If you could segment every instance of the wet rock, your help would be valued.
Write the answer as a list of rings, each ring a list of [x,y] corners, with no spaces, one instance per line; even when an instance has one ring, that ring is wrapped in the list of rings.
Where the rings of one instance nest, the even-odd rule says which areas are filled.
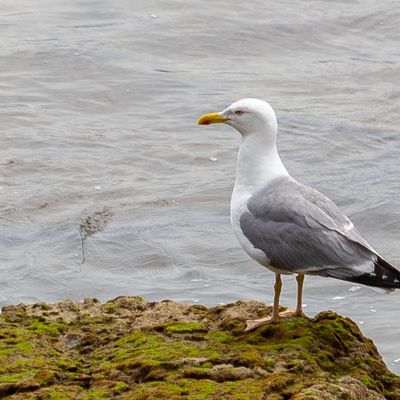
[[[32,305],[5,306],[0,317],[0,396],[11,400],[64,398],[79,399],[95,398],[148,399],[197,399],[312,400],[337,399],[400,400],[400,378],[388,370],[372,341],[364,337],[355,322],[329,311],[321,313],[314,318],[296,318],[261,327],[250,333],[244,333],[245,320],[263,317],[269,314],[270,308],[257,301],[240,301],[227,305],[208,308],[200,305],[179,304],[171,301],[149,302],[142,298],[121,296],[104,304],[95,299],[86,299],[82,302],[63,301],[55,304],[39,303]]]

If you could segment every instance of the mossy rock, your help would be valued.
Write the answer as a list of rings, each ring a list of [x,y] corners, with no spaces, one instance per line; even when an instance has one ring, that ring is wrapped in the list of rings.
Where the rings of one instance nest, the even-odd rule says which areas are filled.
[[[95,299],[87,299],[82,302],[65,301],[54,304],[21,305],[4,307],[0,319],[0,398],[57,400],[70,399],[185,399],[312,400],[337,399],[400,400],[400,378],[388,370],[372,341],[364,337],[355,323],[332,312],[322,312],[314,318],[296,318],[261,327],[251,333],[244,333],[245,320],[266,316],[271,311],[264,303],[239,301],[228,305],[209,308],[203,306],[179,304],[171,301],[148,302],[138,297],[119,297],[103,305]]]

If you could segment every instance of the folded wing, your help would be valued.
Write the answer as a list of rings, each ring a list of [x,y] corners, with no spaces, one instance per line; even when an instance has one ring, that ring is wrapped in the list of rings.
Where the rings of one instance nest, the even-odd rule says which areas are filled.
[[[244,212],[240,219],[240,225],[243,232],[255,248],[262,250],[271,261],[272,266],[280,270],[290,273],[304,273],[335,278],[383,288],[400,288],[400,271],[384,260],[368,243],[354,227],[350,220],[342,213],[336,205],[320,192],[300,184],[289,178],[283,178],[275,181],[265,189],[252,196],[247,203],[248,211]]]

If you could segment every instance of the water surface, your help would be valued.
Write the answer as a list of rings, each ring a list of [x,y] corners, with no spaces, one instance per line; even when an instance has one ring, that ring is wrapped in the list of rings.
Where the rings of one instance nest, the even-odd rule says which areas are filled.
[[[187,303],[219,304],[242,298],[271,302],[274,275],[247,258],[237,243],[229,223],[229,207],[239,135],[226,126],[197,127],[195,122],[200,114],[220,110],[241,97],[258,97],[269,101],[276,110],[280,126],[279,146],[283,161],[296,179],[319,189],[337,202],[376,249],[396,265],[400,265],[400,144],[399,131],[400,69],[399,30],[400,10],[396,1],[329,2],[322,0],[293,2],[182,1],[40,1],[3,1],[0,16],[0,220],[0,304],[94,297],[104,300],[120,295],[143,295],[148,299],[169,298]],[[400,373],[399,312],[400,294],[384,295],[367,288],[315,277],[306,279],[305,294],[306,312],[310,315],[329,308],[353,318],[375,342],[390,368]],[[82,265],[80,225],[85,218],[104,209],[112,211],[112,218],[100,231],[85,238],[85,261]],[[286,277],[281,303],[293,306],[295,300],[295,279]]]

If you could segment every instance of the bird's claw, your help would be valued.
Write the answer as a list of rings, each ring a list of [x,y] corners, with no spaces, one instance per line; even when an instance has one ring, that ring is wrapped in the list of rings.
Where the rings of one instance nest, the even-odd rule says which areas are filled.
[[[279,322],[280,318],[284,318],[299,317],[304,315],[302,311],[288,309],[284,311],[279,313],[279,315],[274,318],[274,316],[270,316],[255,320],[248,320],[246,321],[246,325],[245,332],[249,332],[253,330],[254,330],[260,326],[265,325],[271,323],[275,323]]]

